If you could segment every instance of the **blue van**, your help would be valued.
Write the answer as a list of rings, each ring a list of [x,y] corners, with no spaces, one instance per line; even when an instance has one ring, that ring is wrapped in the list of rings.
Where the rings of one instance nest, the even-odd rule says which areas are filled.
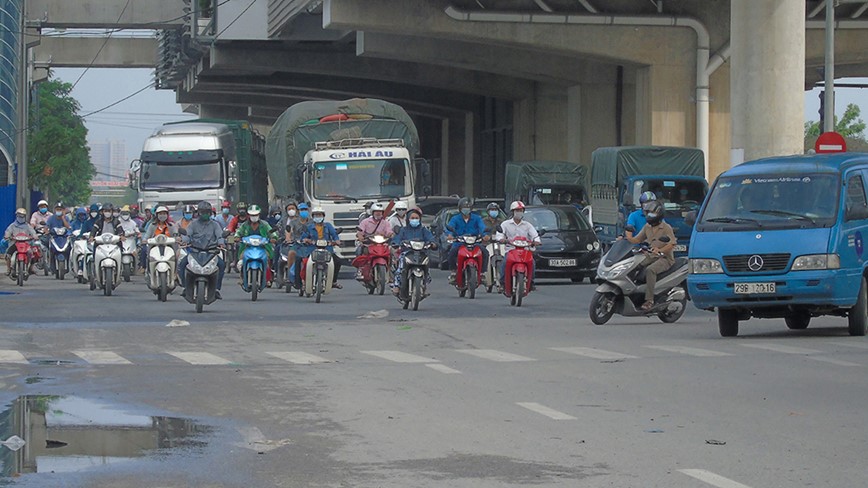
[[[698,309],[717,310],[720,335],[737,336],[740,321],[756,318],[784,318],[789,329],[805,329],[813,316],[830,315],[847,317],[850,335],[865,336],[868,319],[868,286],[866,282],[868,259],[864,240],[868,235],[868,154],[841,153],[837,154],[767,158],[742,164],[720,175],[697,216],[689,247],[690,271],[688,286],[690,296]]]

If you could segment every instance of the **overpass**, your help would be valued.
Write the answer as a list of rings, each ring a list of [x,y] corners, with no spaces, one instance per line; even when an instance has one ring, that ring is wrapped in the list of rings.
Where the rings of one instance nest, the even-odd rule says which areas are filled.
[[[158,29],[155,37],[130,39],[44,38],[34,57],[53,66],[155,66],[157,88],[175,90],[178,101],[205,116],[249,119],[265,131],[282,111],[295,102],[313,99],[340,99],[358,96],[383,98],[403,105],[418,123],[423,156],[435,162],[435,191],[497,196],[502,190],[504,162],[511,159],[567,159],[589,164],[591,151],[600,146],[643,144],[697,146],[706,151],[710,178],[741,160],[803,151],[803,91],[823,79],[825,1],[775,0],[319,0],[28,0],[28,18],[44,29],[115,28]],[[839,0],[835,13],[835,73],[839,76],[868,76],[868,0]]]

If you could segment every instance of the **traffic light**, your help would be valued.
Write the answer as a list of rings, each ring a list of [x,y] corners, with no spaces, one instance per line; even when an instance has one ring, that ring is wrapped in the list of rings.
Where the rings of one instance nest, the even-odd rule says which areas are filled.
[[[825,132],[825,126],[824,122],[825,118],[825,91],[822,89],[819,93],[819,132],[821,133]]]

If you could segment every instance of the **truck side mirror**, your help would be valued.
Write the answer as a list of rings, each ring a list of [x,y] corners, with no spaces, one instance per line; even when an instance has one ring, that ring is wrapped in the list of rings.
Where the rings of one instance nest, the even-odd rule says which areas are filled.
[[[426,196],[430,195],[432,190],[432,178],[430,164],[425,158],[416,158],[414,161],[416,172],[416,188],[420,189],[422,194]]]
[[[138,174],[141,168],[141,160],[137,159],[131,160],[130,169],[128,175],[128,186],[132,189],[136,189],[138,186]]]
[[[687,213],[684,218],[684,222],[691,227],[695,225],[697,218],[697,211],[693,210],[694,211],[687,212]]]

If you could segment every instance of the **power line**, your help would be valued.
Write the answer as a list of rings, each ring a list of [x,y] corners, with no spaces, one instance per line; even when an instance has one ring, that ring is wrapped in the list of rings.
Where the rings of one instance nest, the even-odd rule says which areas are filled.
[[[105,47],[110,39],[113,32],[110,32],[105,38],[104,42],[102,44],[87,67],[84,70],[78,78],[73,84],[72,89],[74,89],[88,71],[95,63],[99,55]],[[125,12],[130,4],[131,0],[127,0],[115,24],[118,25]]]
[[[120,99],[100,109],[91,112],[81,116],[82,119],[103,111],[107,109],[117,105],[152,87],[155,85],[153,81],[151,83],[127,96]]]

